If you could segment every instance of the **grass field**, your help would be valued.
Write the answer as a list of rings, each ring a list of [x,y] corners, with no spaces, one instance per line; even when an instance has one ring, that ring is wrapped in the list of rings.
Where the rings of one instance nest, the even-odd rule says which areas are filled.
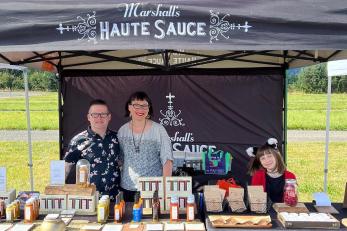
[[[325,130],[326,124],[326,116],[327,98],[326,94],[313,94],[293,93],[288,94],[288,129],[320,130]],[[347,130],[347,94],[332,94],[331,103],[330,130]]]
[[[14,188],[18,191],[26,190],[30,190],[30,181],[28,163],[28,147],[27,143],[23,142],[0,142],[0,166],[5,166],[7,169],[7,188]],[[45,186],[49,184],[49,166],[50,160],[59,160],[59,147],[58,142],[33,142],[33,159],[34,185],[34,189],[43,192]]]
[[[288,169],[297,175],[299,185],[300,201],[311,201],[313,192],[323,191],[324,148],[324,143],[290,143],[288,146]],[[6,166],[8,170],[8,186],[15,188],[19,191],[30,189],[28,162],[27,147],[26,143],[22,142],[0,142],[0,166]],[[330,145],[329,170],[328,180],[329,184],[328,191],[329,195],[334,202],[341,202],[343,199],[345,184],[347,180],[347,170],[346,166],[347,158],[347,143],[337,142]],[[58,146],[58,142],[33,142],[34,183],[35,189],[43,192],[44,186],[48,185],[49,179],[49,164],[50,160],[59,159]]]
[[[288,94],[288,129],[319,130],[324,130],[326,122],[326,114],[327,98],[326,94],[311,94],[295,93],[296,92]],[[57,93],[53,92],[44,92],[37,96],[30,97],[31,125],[33,129],[44,130],[54,130],[58,129],[58,110]],[[24,97],[14,97],[10,98],[0,98],[0,129],[10,129],[25,130],[26,128],[25,102]],[[331,130],[347,130],[347,94],[332,94],[331,121]]]
[[[39,130],[58,130],[58,96],[56,92],[43,92],[38,95],[31,96],[29,101],[31,105],[29,105],[31,113],[30,112],[31,125],[32,129]],[[8,129],[19,130],[23,130],[27,129],[26,115],[25,108],[25,98],[23,97],[0,98],[0,129],[4,130]]]

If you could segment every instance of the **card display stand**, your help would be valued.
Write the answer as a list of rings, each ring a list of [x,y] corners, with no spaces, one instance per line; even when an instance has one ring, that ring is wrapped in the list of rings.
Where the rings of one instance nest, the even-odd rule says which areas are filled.
[[[14,189],[9,190],[11,191],[4,192],[0,192],[0,199],[4,200],[6,205],[9,204],[16,199],[16,190]]]

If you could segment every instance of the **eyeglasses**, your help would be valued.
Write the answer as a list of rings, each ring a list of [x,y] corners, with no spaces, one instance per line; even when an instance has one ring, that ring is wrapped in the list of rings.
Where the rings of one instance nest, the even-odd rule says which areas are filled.
[[[147,110],[150,106],[147,104],[130,104],[136,109],[140,109]]]
[[[100,117],[101,118],[107,118],[110,113],[90,113],[90,115],[92,118],[96,118]]]

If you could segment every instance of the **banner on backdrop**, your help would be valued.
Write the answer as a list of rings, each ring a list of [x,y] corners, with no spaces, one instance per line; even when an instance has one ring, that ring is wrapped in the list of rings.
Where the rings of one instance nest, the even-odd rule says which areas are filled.
[[[231,168],[239,177],[244,178],[246,173],[246,167],[249,159],[244,150],[250,146],[261,145],[270,137],[276,137],[280,142],[282,138],[283,78],[280,69],[258,69],[256,70],[199,71],[199,73],[164,73],[117,75],[117,73],[103,72],[93,72],[86,75],[82,72],[65,72],[63,79],[63,97],[64,101],[63,114],[63,127],[64,148],[66,148],[71,138],[88,127],[87,114],[89,101],[96,98],[100,98],[106,100],[110,106],[112,114],[111,128],[116,130],[130,119],[125,117],[125,104],[130,94],[136,91],[145,91],[152,100],[154,113],[153,120],[164,125],[171,139],[173,151],[198,152],[203,152],[210,149],[227,151],[231,153],[233,160]]]

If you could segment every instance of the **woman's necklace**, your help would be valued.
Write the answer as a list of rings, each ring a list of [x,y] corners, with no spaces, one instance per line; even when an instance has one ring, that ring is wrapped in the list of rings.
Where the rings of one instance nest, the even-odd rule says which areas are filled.
[[[139,141],[137,145],[136,144],[134,136],[133,127],[133,120],[131,124],[132,124],[132,135],[133,143],[135,150],[136,153],[139,153],[140,151],[140,145],[144,131],[146,126],[146,121],[148,120],[145,120],[144,126],[141,133]]]
[[[281,176],[281,174],[277,171],[270,171],[272,172],[268,171],[267,170],[267,175],[271,177],[272,178],[277,178]]]

